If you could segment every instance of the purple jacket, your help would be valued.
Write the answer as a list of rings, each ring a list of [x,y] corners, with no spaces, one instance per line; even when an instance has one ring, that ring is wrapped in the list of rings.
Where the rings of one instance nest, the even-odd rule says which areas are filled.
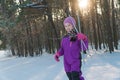
[[[68,35],[64,37],[63,37],[61,41],[61,47],[58,51],[58,52],[60,56],[64,55],[64,64],[68,63],[71,64],[76,60],[80,59],[81,54],[80,56],[81,49],[82,49],[80,40],[77,39],[76,41],[72,42],[71,43],[70,39]],[[88,40],[84,41],[83,40],[84,44],[85,42],[86,48],[83,46],[83,50],[86,50],[87,47],[88,50]]]

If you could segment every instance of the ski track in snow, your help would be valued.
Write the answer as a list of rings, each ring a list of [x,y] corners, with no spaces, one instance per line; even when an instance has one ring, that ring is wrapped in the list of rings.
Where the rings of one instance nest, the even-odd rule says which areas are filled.
[[[19,60],[23,60],[21,61],[16,63],[12,63],[14,64],[8,66],[1,69],[0,72],[3,71],[11,69],[22,65],[27,65],[28,64],[36,61],[36,59],[31,59],[27,61],[24,62],[24,58],[23,58]],[[15,59],[13,58],[9,58],[4,60],[4,61],[8,60],[7,61],[9,60],[10,62],[10,59]],[[3,64],[2,66],[4,66]],[[1,66],[1,65],[0,64],[0,66]]]
[[[1,62],[9,60],[16,58],[17,57],[8,57],[6,58],[1,58],[0,61]]]
[[[44,55],[39,57],[21,58],[22,57],[18,58],[20,57],[16,58],[12,58],[0,59],[0,73],[1,77],[0,75],[0,80],[17,80],[17,78],[13,75],[17,74],[21,77],[25,76],[24,77],[22,80],[46,80],[48,79],[47,75],[48,77],[49,75],[49,78],[49,80],[61,80],[63,76],[63,79],[65,78],[64,76],[66,76],[62,73],[64,72],[62,63],[57,63],[56,62],[55,60],[54,62],[53,56],[49,55],[51,57],[45,56]],[[47,62],[43,63],[45,62],[43,61],[49,61]],[[60,67],[56,68],[58,67],[56,66],[62,66]],[[62,60],[60,61],[62,62]],[[50,74],[54,74],[52,75]],[[49,74],[50,75],[51,75],[50,77]],[[46,57],[48,58],[45,58]],[[62,72],[59,72],[60,71]],[[14,74],[11,74],[12,73]],[[58,77],[59,76],[61,77]]]

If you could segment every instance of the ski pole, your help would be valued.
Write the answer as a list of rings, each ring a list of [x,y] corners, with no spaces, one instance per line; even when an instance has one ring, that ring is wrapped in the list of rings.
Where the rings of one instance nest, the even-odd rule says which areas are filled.
[[[71,20],[74,27],[77,33],[82,33],[81,32],[80,25],[80,20],[78,16],[78,21],[79,19],[78,23],[79,21],[79,26],[80,32],[78,32],[78,31],[72,19]],[[84,42],[83,41],[82,39],[81,41],[82,53],[83,51],[83,45],[87,51],[87,48]],[[68,16],[71,18],[72,18],[70,15]]]

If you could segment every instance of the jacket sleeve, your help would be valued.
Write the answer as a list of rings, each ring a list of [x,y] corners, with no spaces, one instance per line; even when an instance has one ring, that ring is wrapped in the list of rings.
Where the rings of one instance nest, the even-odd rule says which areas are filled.
[[[61,40],[61,44],[60,48],[57,52],[60,56],[64,55],[63,43],[63,40]]]

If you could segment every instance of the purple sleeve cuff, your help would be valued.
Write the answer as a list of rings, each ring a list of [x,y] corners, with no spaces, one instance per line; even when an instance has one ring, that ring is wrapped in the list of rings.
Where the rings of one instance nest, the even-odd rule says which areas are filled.
[[[60,55],[58,56],[62,56],[64,53],[62,48],[60,48],[57,53]]]

